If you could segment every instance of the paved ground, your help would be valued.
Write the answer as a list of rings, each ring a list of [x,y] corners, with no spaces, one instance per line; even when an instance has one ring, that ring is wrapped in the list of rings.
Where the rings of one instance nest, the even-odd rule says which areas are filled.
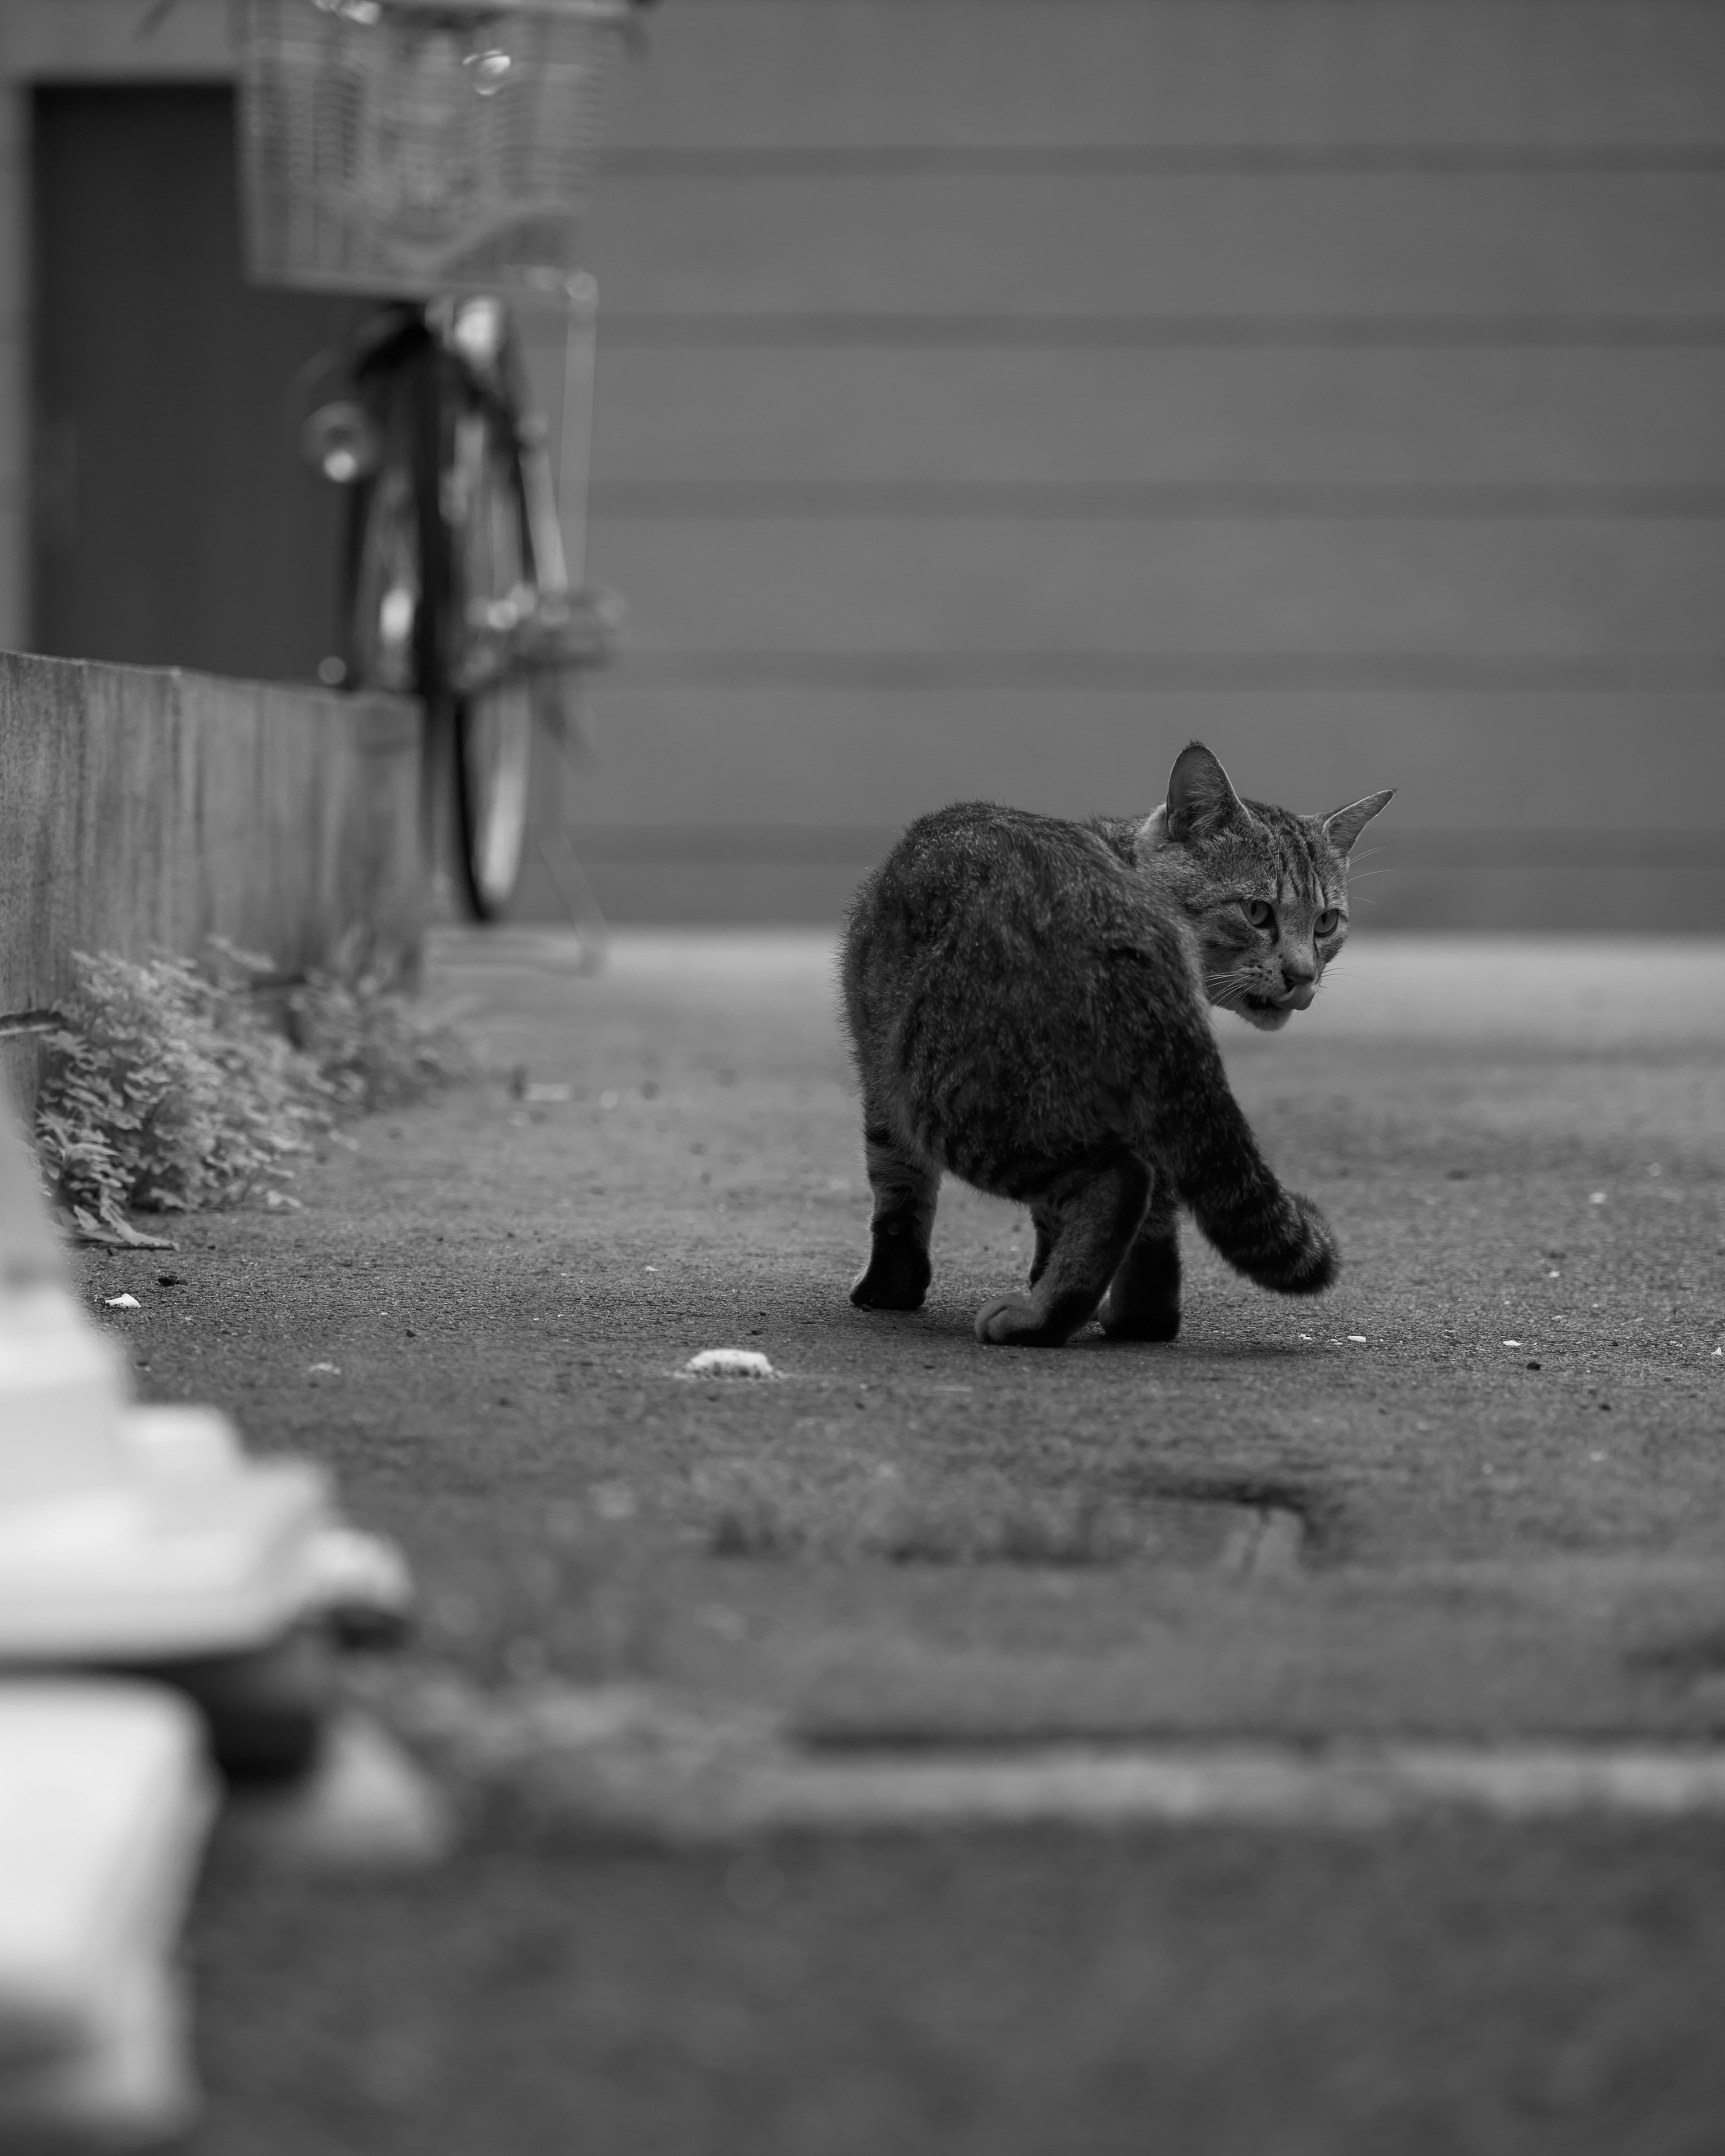
[[[1316,1306],[1264,1296],[1194,1251],[1185,1333],[1172,1349],[1082,1340],[1055,1354],[977,1348],[969,1314],[1027,1262],[1023,1221],[958,1191],[944,1204],[931,1302],[912,1319],[850,1309],[867,1208],[824,949],[801,937],[622,938],[608,975],[585,979],[553,932],[441,942],[434,976],[527,1095],[499,1083],[364,1127],[302,1180],[305,1211],[193,1223],[179,1253],[92,1255],[92,1297],[129,1290],[145,1388],[231,1406],[252,1440],[330,1460],[355,1514],[408,1543],[429,1604],[416,1665],[495,1691],[561,1677],[643,1681],[715,1707],[772,1707],[803,1742],[872,1747],[1071,1738],[1709,1735],[1725,1724],[1725,952],[1715,946],[1361,943],[1288,1034],[1225,1034],[1234,1080],[1274,1160],[1328,1208],[1350,1263],[1338,1291]],[[456,1869],[413,1888],[319,1889],[225,1858],[199,1918],[200,2015],[215,2102],[203,2156],[310,2150],[624,2150],[1208,2149],[1714,2149],[1725,2138],[1712,1998],[1725,1946],[1725,1845],[1707,1825],[1516,1829],[1442,1819],[1367,1840],[1217,1828],[1134,1835],[801,1843],[736,1856],[604,1851],[552,1811],[489,1810]],[[720,1343],[762,1348],[783,1375],[771,1386],[690,1382],[686,1357]],[[1295,1521],[1301,1562],[1242,1566],[1241,1522]]]

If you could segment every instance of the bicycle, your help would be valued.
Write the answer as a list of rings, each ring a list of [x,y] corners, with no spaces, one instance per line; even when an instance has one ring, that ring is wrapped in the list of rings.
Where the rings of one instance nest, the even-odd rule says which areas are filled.
[[[546,428],[528,412],[518,338],[502,293],[525,290],[561,304],[567,322],[560,465],[566,511],[583,499],[596,290],[578,266],[579,222],[598,156],[605,85],[643,0],[231,0],[240,64],[241,169],[248,271],[256,281],[369,293],[384,302],[337,364],[343,380],[304,420],[300,445],[318,470],[351,490],[340,598],[343,649],[330,674],[348,687],[413,695],[425,712],[425,829],[434,874],[453,856],[456,893],[474,919],[499,920],[517,887],[530,828],[536,721],[560,747],[581,745],[580,680],[614,654],[620,606],[612,595],[587,588],[566,554]],[[546,860],[572,921],[593,951],[603,928],[572,852],[577,898]]]
[[[319,405],[304,422],[301,444],[315,466],[352,490],[341,580],[342,685],[416,696],[425,712],[428,824],[434,854],[452,852],[460,898],[474,919],[489,922],[504,916],[519,880],[527,838],[536,721],[560,747],[580,746],[579,676],[614,657],[620,608],[610,593],[571,586],[543,429],[526,410],[512,323],[495,298],[474,297],[387,308],[362,331],[348,358],[347,393]],[[583,883],[571,915],[594,941],[603,928]]]

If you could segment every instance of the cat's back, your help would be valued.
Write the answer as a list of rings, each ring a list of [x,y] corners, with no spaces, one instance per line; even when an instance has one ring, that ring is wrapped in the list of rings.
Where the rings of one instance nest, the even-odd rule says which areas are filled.
[[[1045,936],[1065,916],[1095,910],[1096,884],[1118,885],[1121,866],[1093,831],[1082,824],[984,802],[966,802],[932,812],[913,821],[882,861],[865,877],[851,905],[847,926],[846,955],[930,953],[979,934],[991,941],[1002,933]],[[1127,894],[1114,889],[1106,895],[1118,902]]]
[[[1178,940],[1158,896],[1133,871],[1114,827],[1082,824],[983,802],[952,805],[917,819],[860,887],[849,911],[843,953],[844,986],[854,1024],[869,1024],[872,1014],[940,979],[947,997],[963,987],[986,996],[1034,990],[1042,1003],[1063,1004],[1110,948],[1132,947],[1171,975],[1185,972]]]

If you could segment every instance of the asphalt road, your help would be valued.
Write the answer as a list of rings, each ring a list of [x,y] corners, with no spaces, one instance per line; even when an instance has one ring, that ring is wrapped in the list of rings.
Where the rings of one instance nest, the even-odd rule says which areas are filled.
[[[1278,1168],[1329,1210],[1348,1267],[1322,1303],[1278,1301],[1194,1250],[1183,1337],[1170,1348],[1080,1340],[1051,1353],[977,1348],[969,1317],[1028,1262],[1023,1219],[961,1191],[943,1201],[932,1297],[913,1318],[850,1308],[868,1209],[824,946],[798,937],[629,937],[596,979],[552,931],[439,940],[432,993],[462,1004],[499,1076],[436,1104],[363,1124],[300,1179],[304,1210],[193,1221],[177,1254],[90,1254],[90,1296],[137,1295],[125,1323],[147,1394],[228,1406],[253,1443],[331,1462],[352,1514],[408,1544],[427,1598],[413,1666],[490,1689],[620,1678],[720,1707],[769,1707],[805,1740],[856,1747],[1254,1735],[1310,1744],[1336,1735],[1706,1738],[1725,1722],[1724,950],[1710,944],[1361,942],[1286,1034],[1224,1034],[1235,1084]],[[489,1810],[459,1863],[435,1881],[335,1890],[224,1856],[198,1917],[198,2015],[213,2107],[199,2156],[300,2150],[1055,2150],[1714,2149],[1725,2144],[1725,2082],[1712,2030],[1725,1929],[1725,1842],[1705,1823],[1510,1827],[1444,1819],[1363,1840],[1263,1830],[817,1841],[740,1855],[618,1852],[563,1820]],[[1296,1522],[1299,1562],[1245,1578],[1222,1561],[1243,1517]],[[718,1344],[766,1352],[772,1384],[693,1381],[686,1358]]]

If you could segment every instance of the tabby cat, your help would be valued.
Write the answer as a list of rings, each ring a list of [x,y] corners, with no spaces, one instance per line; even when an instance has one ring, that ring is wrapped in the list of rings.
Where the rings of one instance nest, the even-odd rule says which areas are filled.
[[[990,1300],[974,1321],[983,1344],[1059,1346],[1096,1314],[1115,1337],[1166,1342],[1178,1331],[1180,1274],[1176,1213],[1182,1204],[1228,1262],[1263,1286],[1293,1295],[1321,1292],[1335,1279],[1339,1255],[1327,1223],[1312,1202],[1282,1187],[1261,1157],[1229,1086],[1204,1004],[1219,1005],[1271,1031],[1307,1007],[1348,932],[1347,859],[1363,828],[1393,797],[1384,790],[1315,819],[1238,797],[1217,757],[1194,742],[1174,762],[1165,803],[1143,819],[1069,822],[980,803],[956,805],[918,819],[860,888],[850,911],[842,960],[845,1009],[860,1081],[872,1212],[870,1257],[850,1294],[865,1308],[918,1309],[931,1282],[929,1244],[942,1172],[1029,1208],[1036,1234],[1029,1291]]]

